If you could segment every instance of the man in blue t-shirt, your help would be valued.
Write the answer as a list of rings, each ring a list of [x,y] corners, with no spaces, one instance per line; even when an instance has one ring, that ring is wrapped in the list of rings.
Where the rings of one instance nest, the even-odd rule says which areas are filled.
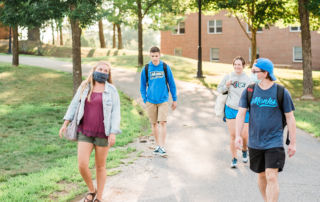
[[[249,145],[250,169],[258,174],[258,186],[265,201],[278,201],[279,192],[278,173],[282,171],[285,161],[285,154],[283,144],[283,115],[278,103],[277,90],[278,84],[273,83],[276,79],[273,73],[273,64],[269,59],[263,58],[259,58],[252,69],[252,79],[256,84],[253,89],[247,88],[242,94],[239,105],[239,111],[236,120],[236,145],[239,150],[242,144],[242,139],[240,136],[244,123],[246,112],[248,108],[250,109],[249,128]],[[296,125],[293,111],[295,110],[290,93],[284,88],[283,103],[282,107],[288,127],[290,139],[290,143],[288,147],[288,154],[290,158],[296,153]],[[248,104],[248,91],[253,90],[252,98],[249,107]]]
[[[168,103],[169,99],[169,90],[171,93],[173,101],[171,106],[172,110],[175,110],[177,106],[177,102],[176,87],[172,72],[169,66],[160,60],[160,49],[157,47],[151,47],[150,53],[151,61],[143,68],[141,73],[140,90],[143,101],[146,105],[146,109],[152,126],[152,132],[155,138],[157,146],[154,151],[154,154],[166,156],[167,154],[164,148],[165,141],[166,137],[166,124],[169,105]],[[159,134],[158,127],[158,122],[161,130]]]

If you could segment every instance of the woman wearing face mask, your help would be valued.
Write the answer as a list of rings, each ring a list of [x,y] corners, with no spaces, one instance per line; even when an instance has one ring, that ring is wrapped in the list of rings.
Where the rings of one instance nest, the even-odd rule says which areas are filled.
[[[107,62],[98,62],[92,69],[88,77],[80,86],[75,94],[64,118],[64,122],[59,132],[60,137],[62,137],[68,124],[73,120],[77,106],[80,104],[77,120],[78,126],[78,165],[80,174],[88,186],[89,191],[86,196],[84,202],[98,202],[102,200],[102,195],[106,179],[106,161],[109,148],[115,144],[116,134],[121,133],[120,128],[120,102],[117,90],[112,84],[111,69],[111,65]],[[89,161],[90,155],[93,149],[95,149],[95,161],[97,185],[97,190],[94,186],[91,177],[91,173],[89,169]]]
[[[228,94],[226,102],[225,111],[225,117],[230,135],[230,150],[232,155],[231,168],[237,168],[237,150],[235,146],[235,129],[236,121],[235,121],[238,111],[238,106],[240,98],[242,93],[250,83],[250,79],[243,70],[245,66],[245,61],[242,56],[238,56],[234,58],[233,63],[234,71],[229,74],[225,75],[223,79],[218,86],[217,91],[224,94],[226,93]],[[247,147],[248,131],[249,113],[247,113],[245,120],[245,124],[241,135],[243,139],[242,157],[242,161],[247,164],[248,160],[248,151]]]

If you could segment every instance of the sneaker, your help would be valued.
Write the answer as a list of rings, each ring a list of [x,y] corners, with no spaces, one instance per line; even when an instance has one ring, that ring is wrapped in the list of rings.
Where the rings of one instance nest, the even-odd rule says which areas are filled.
[[[242,159],[243,163],[247,163],[248,161],[248,151],[246,150],[247,151],[242,151]]]
[[[164,148],[162,147],[160,147],[158,153],[159,155],[163,157],[167,156],[167,154]]]
[[[231,164],[231,168],[236,168],[237,166],[237,159],[235,158],[233,158]]]
[[[159,154],[160,146],[157,146],[153,152],[155,154]]]

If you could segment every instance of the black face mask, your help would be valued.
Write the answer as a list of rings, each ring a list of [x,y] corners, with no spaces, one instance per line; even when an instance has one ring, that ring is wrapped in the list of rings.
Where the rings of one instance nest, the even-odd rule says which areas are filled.
[[[101,83],[105,83],[108,79],[109,78],[109,74],[99,72],[95,71],[94,73],[93,71],[93,79],[98,82]]]

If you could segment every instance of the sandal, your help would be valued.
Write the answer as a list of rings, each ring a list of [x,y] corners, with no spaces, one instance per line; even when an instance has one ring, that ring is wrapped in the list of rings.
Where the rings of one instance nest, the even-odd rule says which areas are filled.
[[[87,193],[86,198],[85,196],[84,202],[93,202],[96,195],[96,192],[92,193],[88,192],[90,193]],[[88,196],[91,195],[92,197],[92,199],[89,199]]]

